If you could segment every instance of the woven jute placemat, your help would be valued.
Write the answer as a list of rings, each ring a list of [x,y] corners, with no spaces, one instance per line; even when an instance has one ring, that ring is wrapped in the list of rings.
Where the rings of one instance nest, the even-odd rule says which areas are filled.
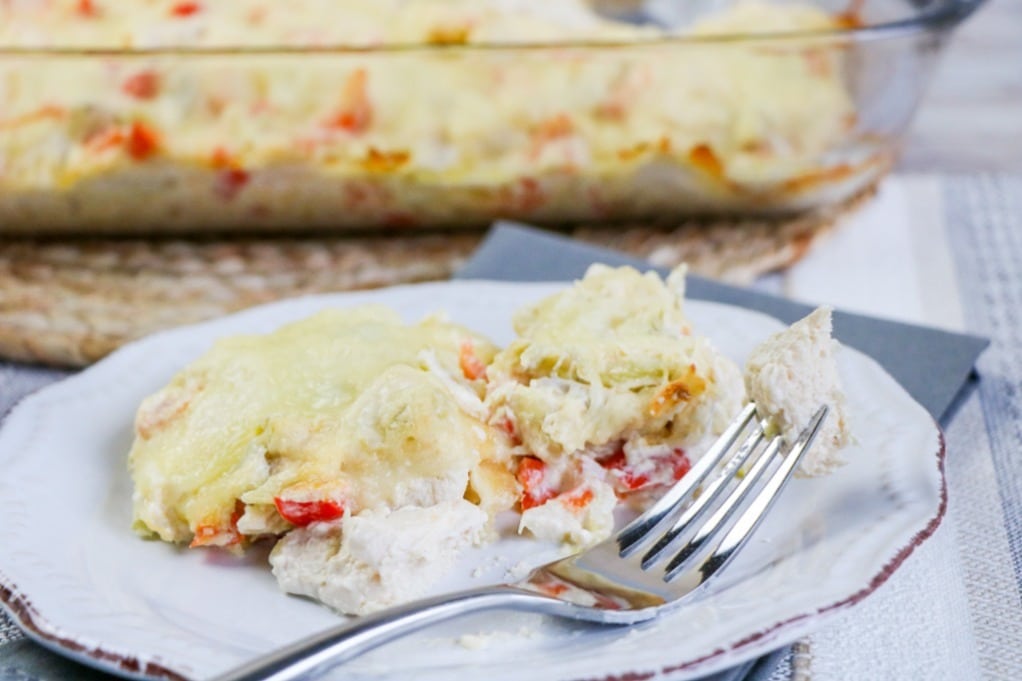
[[[85,366],[129,341],[161,329],[208,319],[261,303],[307,294],[352,290],[447,278],[480,243],[483,233],[456,233],[369,237],[315,236],[300,238],[234,238],[227,240],[60,240],[0,239],[0,358],[69,367]],[[681,224],[580,227],[561,230],[579,239],[646,258],[653,264],[669,267],[686,261],[694,273],[736,283],[748,282],[760,274],[796,263],[845,214],[865,200],[871,192],[865,192],[844,205],[793,218],[690,221]]]

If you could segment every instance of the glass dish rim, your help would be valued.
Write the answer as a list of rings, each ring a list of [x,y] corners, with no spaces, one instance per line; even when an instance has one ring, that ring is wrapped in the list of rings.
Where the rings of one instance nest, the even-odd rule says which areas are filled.
[[[770,46],[817,41],[870,42],[927,33],[937,33],[953,29],[988,0],[947,0],[935,8],[907,18],[873,24],[818,30],[789,31],[758,34],[734,33],[699,36],[660,36],[639,40],[601,40],[591,39],[544,42],[496,42],[457,44],[402,43],[383,46],[330,45],[316,46],[286,45],[224,46],[165,46],[141,48],[124,48],[100,46],[14,46],[0,45],[0,57],[86,57],[201,56],[374,55],[455,52],[495,52],[544,51],[562,49],[625,49],[643,47],[738,45],[759,45]]]

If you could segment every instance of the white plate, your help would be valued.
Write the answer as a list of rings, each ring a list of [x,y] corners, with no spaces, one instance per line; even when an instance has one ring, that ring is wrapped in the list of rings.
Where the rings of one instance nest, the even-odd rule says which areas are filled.
[[[214,551],[190,551],[139,539],[129,530],[131,485],[125,469],[136,405],[221,336],[243,332],[264,332],[328,306],[385,303],[412,321],[440,308],[501,344],[511,339],[511,311],[558,288],[550,285],[455,282],[298,299],[261,307],[212,322],[161,333],[128,346],[84,372],[29,397],[12,412],[0,433],[0,496],[4,512],[0,528],[0,598],[33,638],[61,653],[120,674],[160,678],[205,678],[338,621],[337,616],[315,603],[279,593],[263,553],[236,559]],[[942,436],[931,418],[872,360],[846,347],[838,357],[857,444],[846,450],[847,465],[826,478],[793,481],[753,540],[709,595],[649,624],[627,628],[602,628],[513,613],[478,614],[391,644],[344,666],[345,679],[437,679],[464,678],[556,680],[661,675],[674,679],[689,678],[736,664],[795,639],[873,592],[938,525],[946,506]],[[728,355],[741,362],[757,342],[781,326],[776,320],[738,308],[689,301],[690,318]],[[531,546],[523,540],[482,560],[486,574],[473,578],[468,564],[442,588],[477,586],[502,580],[513,554]],[[472,650],[457,640],[465,634],[484,634]]]

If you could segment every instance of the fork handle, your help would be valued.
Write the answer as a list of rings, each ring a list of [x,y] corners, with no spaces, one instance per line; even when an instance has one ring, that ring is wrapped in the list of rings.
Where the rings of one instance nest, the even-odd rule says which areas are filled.
[[[435,623],[473,612],[502,608],[548,612],[556,609],[559,602],[554,599],[508,585],[500,585],[468,590],[422,600],[378,612],[327,630],[254,660],[225,674],[216,677],[210,681],[289,681],[314,678],[336,665],[358,656],[376,647]]]

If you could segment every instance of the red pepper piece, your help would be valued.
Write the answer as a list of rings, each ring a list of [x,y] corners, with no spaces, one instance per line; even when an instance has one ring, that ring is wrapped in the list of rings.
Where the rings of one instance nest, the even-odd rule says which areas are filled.
[[[198,2],[184,1],[175,4],[171,7],[170,12],[171,16],[182,18],[192,16],[201,10],[201,6]]]
[[[144,123],[137,121],[131,124],[126,142],[127,151],[132,158],[138,161],[143,161],[155,154],[158,151],[160,143],[159,136],[156,131]]]
[[[325,499],[305,501],[298,501],[275,497],[274,502],[279,514],[286,520],[295,526],[304,527],[314,522],[336,520],[344,514],[344,508],[342,504],[332,499]]]
[[[459,347],[459,365],[464,377],[470,380],[475,380],[485,376],[486,368],[485,364],[476,356],[473,343],[469,340],[464,340]]]
[[[627,459],[622,449],[618,449],[615,453],[599,462],[606,470],[614,471],[614,478],[619,492],[627,492],[642,489],[650,484],[650,475],[643,473],[636,473],[628,467]],[[691,468],[691,463],[683,449],[677,448],[669,456],[659,457],[652,462],[658,471],[663,471],[665,466],[670,466],[671,479],[675,481],[680,480]]]
[[[592,501],[594,494],[592,490],[588,488],[584,488],[562,496],[563,501],[565,505],[573,509],[578,510],[584,509]]]
[[[373,115],[372,105],[368,95],[368,73],[363,67],[353,71],[346,81],[342,93],[342,108],[325,122],[327,127],[338,129],[354,134],[365,132],[371,126]]]
[[[538,458],[528,456],[520,459],[516,479],[524,487],[520,503],[523,511],[541,505],[555,496],[556,492],[544,485],[546,465]]]
[[[214,190],[219,197],[226,201],[230,201],[234,199],[248,183],[250,179],[250,175],[246,170],[239,168],[227,168],[218,172],[214,188]]]
[[[686,475],[691,468],[691,463],[683,449],[678,448],[674,450],[673,455],[670,460],[673,471],[673,478],[676,482]]]
[[[142,100],[147,100],[155,98],[158,94],[160,86],[160,79],[156,72],[149,70],[145,70],[137,73],[127,78],[122,85],[122,91],[135,98]]]
[[[618,449],[615,453],[599,462],[607,470],[615,471],[614,479],[618,483],[619,491],[632,491],[640,489],[649,483],[649,476],[645,474],[636,473],[628,467],[627,458],[622,448]]]
[[[99,12],[93,0],[78,0],[75,9],[80,16],[91,18],[99,17]]]

